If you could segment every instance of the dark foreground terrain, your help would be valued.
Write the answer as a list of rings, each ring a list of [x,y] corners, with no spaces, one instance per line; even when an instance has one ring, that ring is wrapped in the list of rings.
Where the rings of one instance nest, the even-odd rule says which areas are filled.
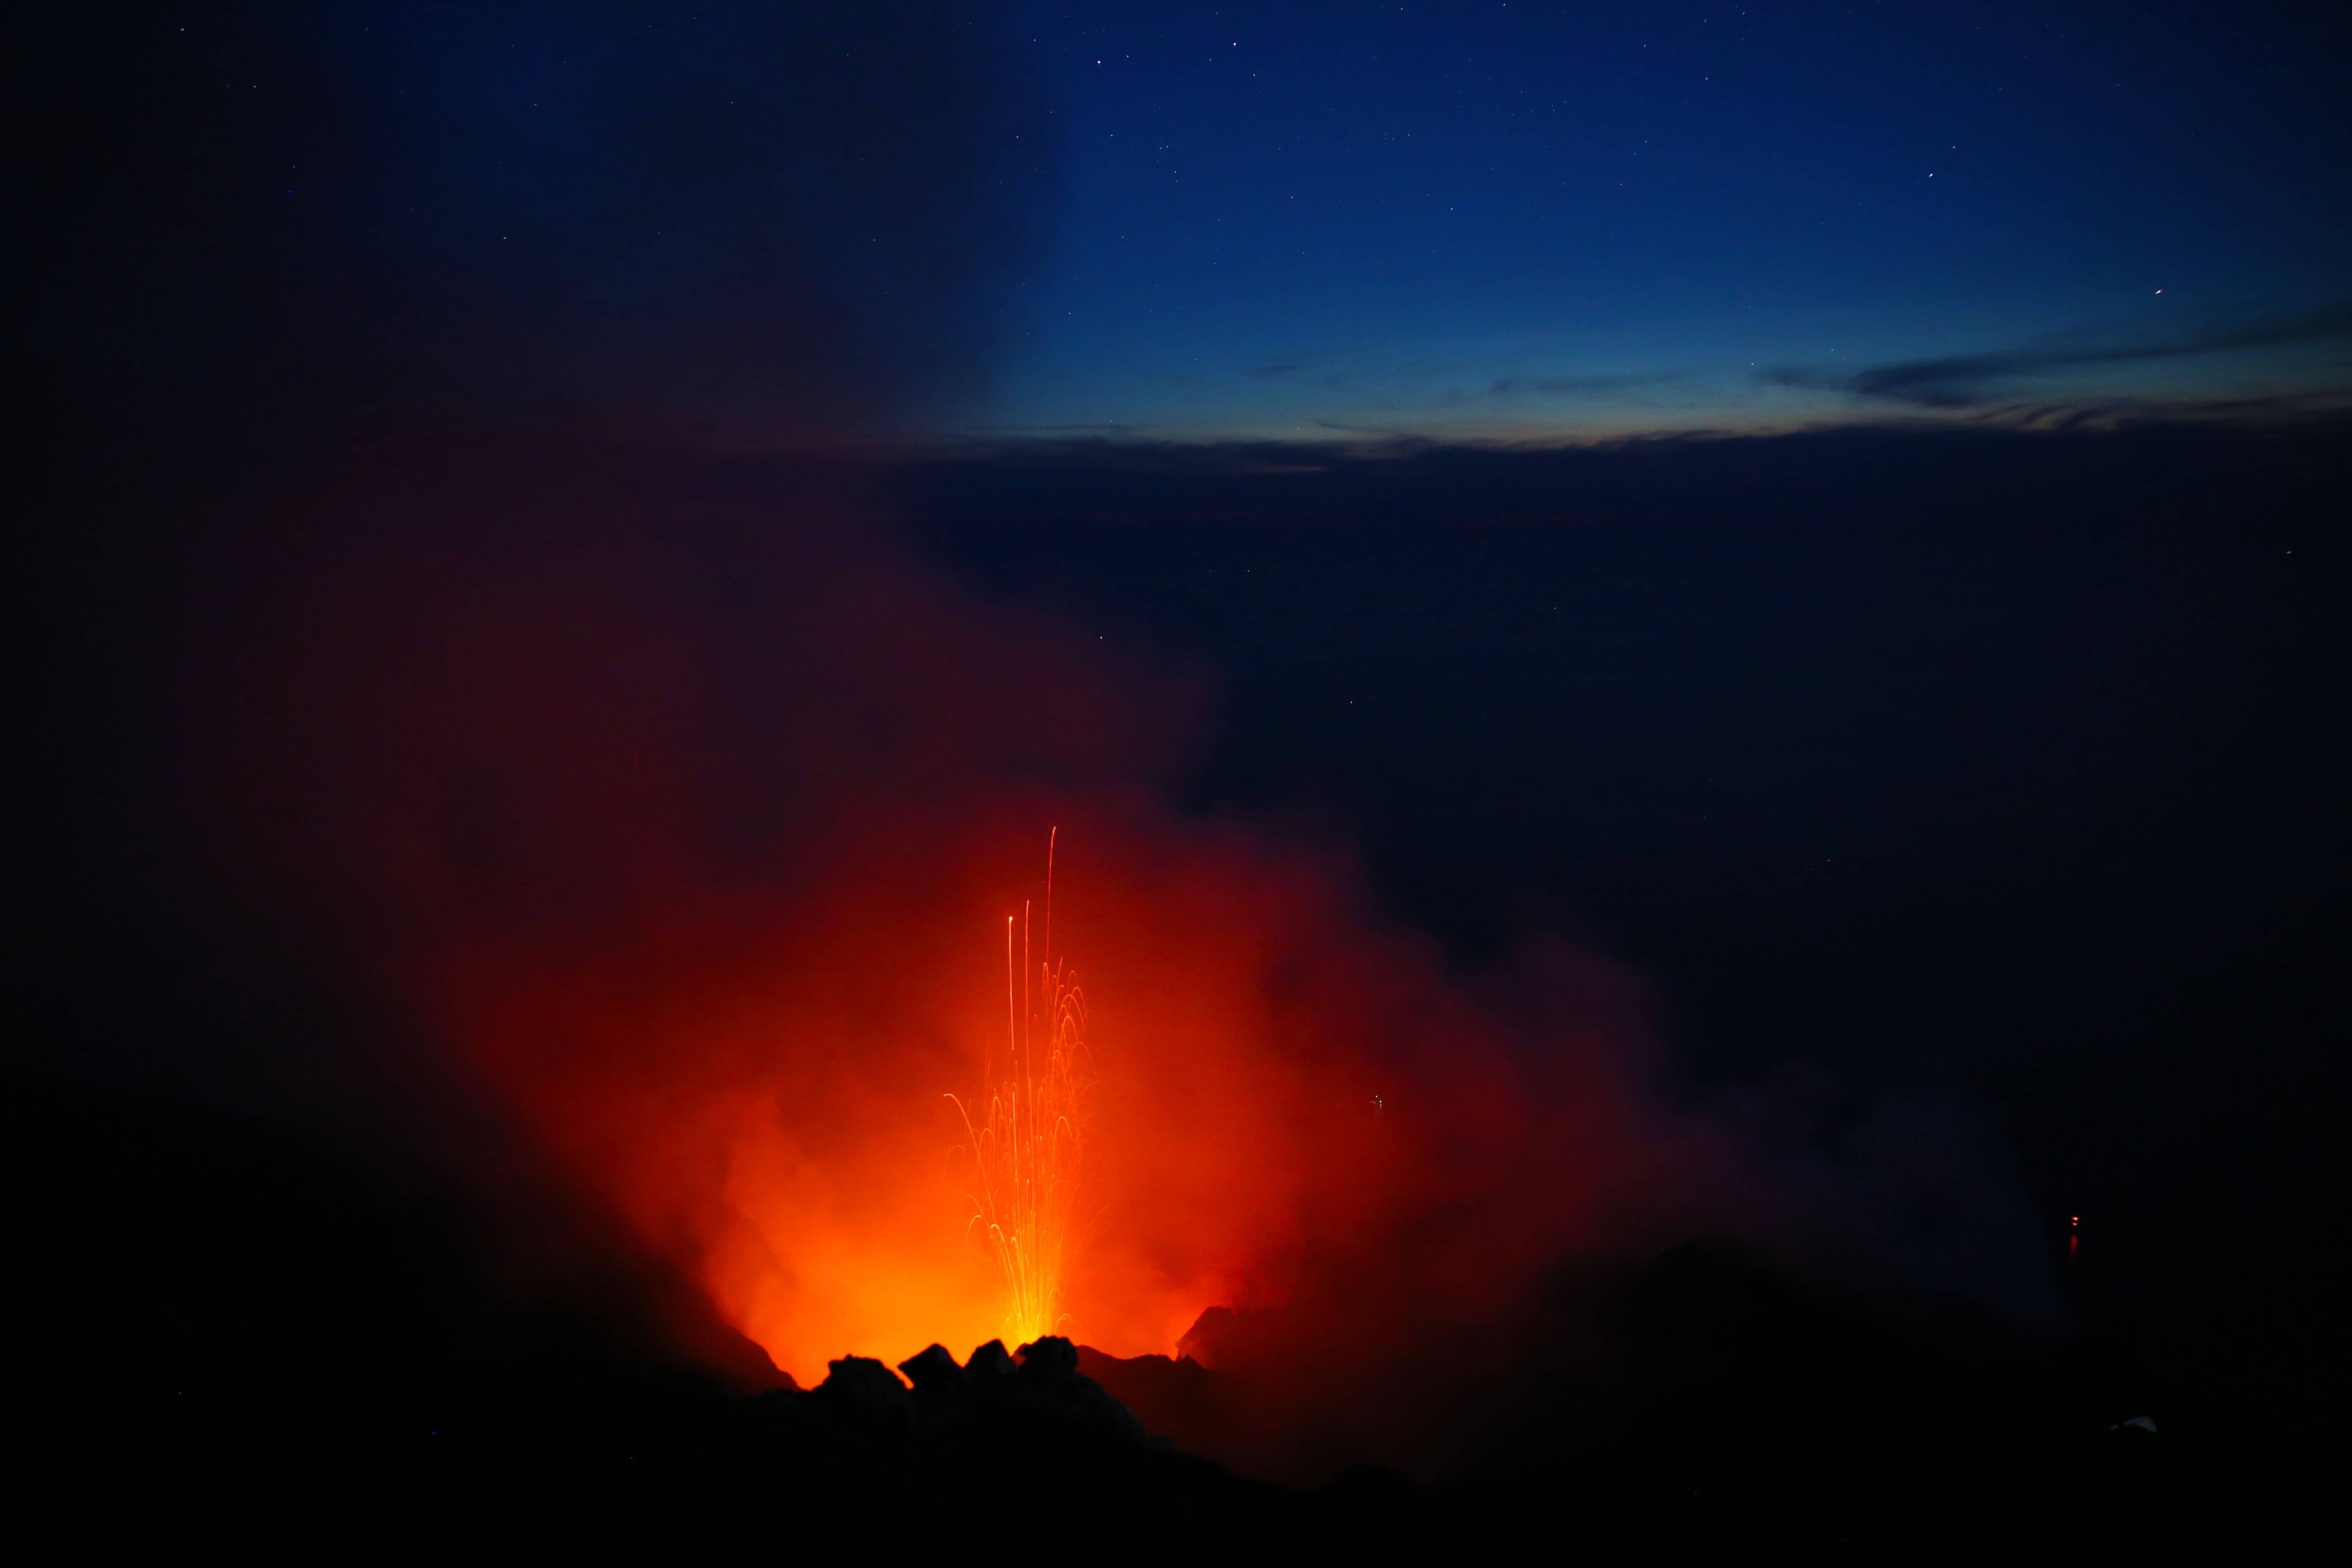
[[[1695,1242],[1612,1278],[1565,1352],[1499,1394],[1366,1365],[1363,1387],[1431,1404],[1367,1418],[1411,1425],[1449,1402],[1496,1400],[1486,1435],[1446,1479],[1425,1484],[1361,1463],[1297,1487],[1240,1477],[1199,1454],[1244,1452],[1281,1421],[1282,1369],[1251,1360],[1247,1318],[1213,1318],[1194,1339],[1221,1363],[1110,1357],[1048,1340],[1016,1362],[986,1346],[963,1368],[939,1351],[907,1363],[912,1390],[877,1362],[845,1359],[816,1390],[798,1391],[657,1269],[617,1265],[618,1248],[490,1230],[479,1211],[264,1126],[100,1091],[9,1079],[5,1121],[20,1519],[48,1513],[89,1548],[130,1539],[330,1556],[502,1543],[523,1549],[966,1551],[1177,1556],[1296,1548],[1380,1556],[1506,1542],[1549,1555],[1633,1558],[1782,1547],[1892,1559],[2038,1548],[2131,1552],[2197,1542],[2238,1548],[2297,1532],[2328,1494],[2326,1447],[2153,1385],[2110,1346],[2016,1340],[1944,1304],[1840,1301],[1773,1276],[1720,1243]]]

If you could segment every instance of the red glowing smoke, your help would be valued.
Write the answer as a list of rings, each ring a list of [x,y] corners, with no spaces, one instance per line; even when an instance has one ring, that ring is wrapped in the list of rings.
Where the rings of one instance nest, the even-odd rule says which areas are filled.
[[[823,503],[643,502],[609,479],[487,483],[478,476],[307,501],[306,552],[236,625],[260,626],[229,718],[207,731],[213,781],[243,826],[232,842],[292,879],[461,1072],[517,1110],[560,1165],[706,1287],[723,1313],[802,1379],[849,1351],[898,1358],[937,1339],[961,1352],[997,1331],[991,1269],[964,1236],[950,1092],[976,1085],[982,1044],[1003,1028],[1001,919],[1034,889],[1047,824],[1062,826],[1056,940],[1087,984],[1099,1088],[1070,1303],[1076,1336],[1115,1353],[1167,1352],[1203,1308],[1324,1293],[1380,1321],[1481,1322],[1510,1310],[1543,1263],[1601,1234],[1634,1165],[1654,1154],[1628,1113],[1622,1005],[1592,964],[1530,1029],[1451,979],[1426,942],[1374,920],[1340,853],[1173,813],[1159,796],[1199,722],[1193,685],[1116,671],[1089,634],[981,605]]]
[[[1166,803],[1204,731],[1203,683],[1113,654],[1096,633],[982,603],[821,495],[783,494],[758,465],[597,458],[546,448],[376,470],[260,524],[236,591],[203,624],[236,629],[196,661],[201,771],[225,874],[321,931],[464,1083],[511,1112],[543,1157],[708,1293],[721,1314],[803,1382],[851,1352],[898,1360],[937,1340],[961,1355],[1000,1331],[993,1265],[969,1237],[953,1093],[978,1088],[982,1047],[1004,1029],[1002,921],[1036,892],[1048,826],[1060,826],[1055,942],[1085,980],[1097,1088],[1067,1301],[1073,1336],[1113,1354],[1167,1353],[1207,1307],[1273,1307],[1290,1411],[1359,1420],[1363,1366],[1433,1360],[1496,1384],[1562,1259],[1719,1226],[1733,1208],[1769,1232],[1774,1185],[1826,1213],[1842,1202],[1821,1170],[1773,1173],[1706,1122],[1664,1110],[1644,1084],[1642,1006],[1628,982],[1589,954],[1538,943],[1504,970],[1465,980],[1421,936],[1381,921],[1344,850],[1238,820],[1199,820]],[[1442,1422],[1414,1417],[1423,1449],[1450,1443]]]

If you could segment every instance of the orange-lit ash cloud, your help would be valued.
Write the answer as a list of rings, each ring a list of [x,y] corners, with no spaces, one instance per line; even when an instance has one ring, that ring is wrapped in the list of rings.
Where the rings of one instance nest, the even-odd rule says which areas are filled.
[[[706,1289],[722,1313],[803,1383],[845,1352],[899,1359],[937,1340],[961,1354],[1003,1331],[999,1276],[971,1236],[956,1095],[980,1089],[982,1048],[1005,1030],[1001,922],[1032,894],[1048,825],[1060,825],[1055,944],[1085,976],[1096,1091],[1066,1300],[1072,1335],[1114,1354],[1167,1353],[1205,1307],[1291,1302],[1310,1309],[1332,1353],[1366,1352],[1515,1317],[1561,1256],[1612,1240],[1700,1175],[1708,1155],[1651,1116],[1628,1065],[1639,1030],[1624,984],[1564,950],[1475,986],[1452,975],[1427,941],[1377,919],[1342,852],[1238,822],[1194,820],[1164,804],[1202,722],[1198,685],[1107,658],[1092,634],[978,603],[823,500],[763,500],[662,471],[539,453],[478,468],[358,480],[291,509],[302,546],[214,618],[246,629],[218,659],[227,704],[202,711],[201,777],[236,876],[309,911],[456,1071],[514,1116],[562,1171]]]
[[[1177,826],[1145,811],[1092,813],[1062,800],[1071,849],[1058,892],[1067,946],[1087,957],[1097,1089],[1065,1308],[1072,1334],[1116,1354],[1166,1353],[1206,1306],[1282,1300],[1317,1268],[1358,1276],[1370,1301],[1473,1323],[1508,1307],[1529,1269],[1585,1238],[1609,1164],[1626,1156],[1613,1084],[1578,1084],[1595,1066],[1539,1060],[1453,989],[1418,942],[1366,927],[1330,865],[1231,832]],[[1003,1027],[991,919],[1031,859],[1025,835],[953,812],[919,831],[861,837],[791,894],[662,891],[640,928],[574,953],[474,944],[438,975],[441,1028],[576,1170],[700,1278],[728,1317],[804,1382],[849,1351],[898,1360],[937,1340],[962,1352],[1003,1331],[999,1274],[969,1237],[968,1175],[952,1157],[966,1134],[940,1095],[978,1085],[982,1044]]]

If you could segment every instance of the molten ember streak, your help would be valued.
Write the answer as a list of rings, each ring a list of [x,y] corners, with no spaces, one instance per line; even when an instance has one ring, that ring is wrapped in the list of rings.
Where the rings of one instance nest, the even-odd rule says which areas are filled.
[[[983,1048],[982,1087],[990,1100],[984,1121],[975,1127],[965,1102],[950,1094],[964,1121],[977,1184],[968,1234],[982,1237],[1002,1277],[1004,1337],[1018,1346],[1059,1331],[1067,1316],[1061,1309],[1073,1236],[1072,1218],[1083,1150],[1087,1089],[1084,998],[1075,973],[1051,955],[1051,841],[1049,837],[1045,957],[1031,960],[1028,906],[1020,918],[1020,955],[1016,965],[1013,916],[1005,921],[1008,1047],[1001,1080],[993,1074],[992,1054]]]

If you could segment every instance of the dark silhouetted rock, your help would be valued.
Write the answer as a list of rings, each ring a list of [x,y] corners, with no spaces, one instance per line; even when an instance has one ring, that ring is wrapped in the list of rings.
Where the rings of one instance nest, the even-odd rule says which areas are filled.
[[[965,1372],[941,1345],[933,1343],[917,1355],[899,1363],[899,1368],[919,1395],[929,1393],[961,1389],[965,1383]]]
[[[1177,1348],[1179,1356],[1206,1367],[1218,1365],[1220,1352],[1231,1337],[1237,1320],[1233,1309],[1221,1306],[1212,1306],[1204,1310],[1179,1342]]]
[[[1291,1310],[1281,1308],[1240,1311],[1221,1306],[1205,1309],[1178,1342],[1178,1355],[1212,1370],[1225,1370],[1285,1360],[1297,1351],[1300,1330]]]
[[[1024,1375],[1036,1382],[1056,1384],[1078,1374],[1078,1357],[1076,1348],[1068,1339],[1058,1336],[1045,1336],[1034,1343],[1023,1345],[1015,1354]]]
[[[1068,1422],[1098,1433],[1140,1443],[1150,1441],[1144,1425],[1126,1405],[1079,1370],[1080,1352],[1066,1337],[1048,1336],[1021,1348],[1018,1376],[1000,1383],[995,1396],[1032,1415]]]
[[[1216,1375],[1190,1356],[1175,1358],[1154,1354],[1119,1359],[1087,1346],[1077,1347],[1080,1371],[1138,1416],[1148,1431],[1192,1452],[1212,1452],[1224,1411]]]
[[[935,1343],[899,1365],[914,1386],[909,1410],[915,1431],[929,1436],[968,1426],[975,1415],[976,1402],[971,1378],[943,1347]]]
[[[33,1482],[80,1530],[139,1508],[173,1540],[247,1538],[262,1512],[310,1552],[356,1529],[409,1531],[423,1548],[457,1536],[720,1559],[776,1551],[782,1517],[803,1549],[829,1558],[893,1543],[966,1549],[972,1524],[1045,1489],[1058,1535],[1154,1555],[1298,1552],[1350,1558],[1497,1552],[1544,1532],[1606,1561],[1746,1553],[1990,1555],[2028,1540],[2115,1556],[2190,1544],[2259,1562],[2335,1494],[2334,1448],[2315,1435],[2243,1427],[2074,1343],[2016,1341],[1955,1317],[1805,1284],[1723,1242],[1700,1242],[1584,1278],[1503,1362],[1457,1335],[1431,1335],[1395,1357],[1335,1354],[1294,1308],[1203,1315],[1204,1338],[1237,1352],[1228,1366],[1151,1355],[1121,1362],[1058,1338],[980,1347],[961,1369],[937,1345],[903,1363],[911,1389],[877,1360],[845,1356],[810,1393],[684,1376],[655,1352],[557,1313],[511,1317],[436,1220],[236,1127],[163,1108],[74,1106],[38,1088],[21,1089],[4,1144],[24,1205],[11,1305],[32,1377],[29,1428],[47,1435]],[[201,1336],[167,1317],[171,1360],[127,1362],[125,1235],[177,1266]],[[1502,1376],[1509,1380],[1459,1469],[1435,1473],[1386,1458]],[[346,1379],[301,1314],[328,1301],[383,1335],[397,1378]],[[268,1199],[296,1217],[232,1248],[194,1223],[206,1212],[259,1217]],[[276,1304],[269,1338],[229,1313]],[[275,1488],[268,1510],[253,1508],[255,1476]]]
[[[828,1375],[810,1394],[821,1406],[852,1419],[869,1422],[905,1413],[909,1400],[908,1387],[887,1365],[876,1359],[852,1355],[830,1362]]]

